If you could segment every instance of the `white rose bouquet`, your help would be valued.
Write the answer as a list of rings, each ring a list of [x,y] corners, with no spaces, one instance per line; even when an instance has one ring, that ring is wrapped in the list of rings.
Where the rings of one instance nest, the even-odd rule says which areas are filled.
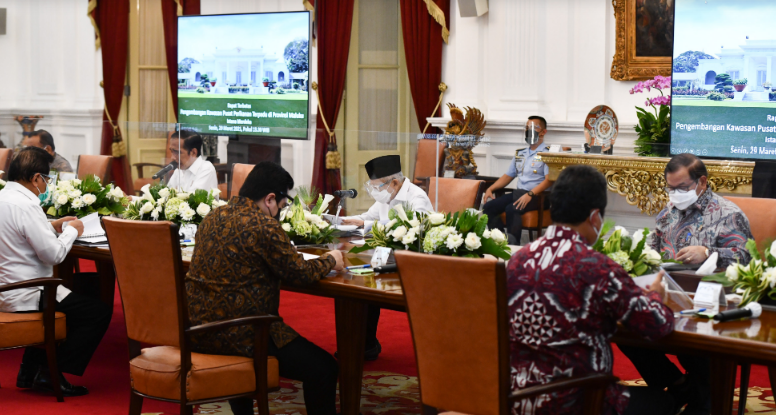
[[[637,231],[632,237],[625,228],[618,226],[614,226],[614,221],[604,221],[600,239],[594,244],[593,249],[606,255],[611,259],[620,265],[633,277],[639,276],[656,272],[663,262],[676,262],[663,259],[662,255],[646,245],[646,241],[649,230],[645,228]],[[613,229],[615,229],[608,238],[604,237]]]
[[[751,302],[759,302],[766,294],[769,300],[776,300],[776,240],[761,254],[758,251],[756,242],[750,238],[745,245],[752,257],[748,265],[743,265],[739,263],[729,265],[725,272],[704,277],[703,281],[717,282],[727,287],[732,286],[735,293],[743,296],[739,308]]]
[[[125,219],[136,220],[167,220],[181,225],[190,224],[199,225],[206,216],[214,209],[226,205],[227,201],[222,201],[217,198],[220,192],[217,188],[209,191],[199,189],[192,193],[177,192],[174,188],[170,188],[165,185],[157,184],[153,186],[147,185],[142,188],[143,195],[138,201],[137,199],[128,206],[123,216]]]
[[[111,184],[103,187],[99,178],[93,175],[89,175],[83,179],[61,180],[51,187],[48,199],[44,200],[43,207],[47,214],[54,217],[74,216],[81,218],[95,212],[103,216],[123,214],[130,201],[121,189]]]
[[[334,197],[330,195],[323,195],[319,194],[317,202],[312,209],[308,211],[306,203],[297,195],[291,204],[285,207],[280,213],[280,222],[283,229],[294,243],[298,245],[311,244],[327,244],[335,241],[334,235],[335,229],[327,222],[323,220],[321,216]]]
[[[397,205],[389,213],[390,220],[386,225],[376,224],[372,229],[372,237],[367,239],[363,246],[352,248],[350,252],[357,253],[380,246],[434,254],[465,257],[482,257],[485,253],[508,261],[511,252],[507,246],[507,236],[498,229],[487,230],[488,217],[477,210],[469,209],[453,214],[434,212],[425,214],[411,211],[408,207]]]

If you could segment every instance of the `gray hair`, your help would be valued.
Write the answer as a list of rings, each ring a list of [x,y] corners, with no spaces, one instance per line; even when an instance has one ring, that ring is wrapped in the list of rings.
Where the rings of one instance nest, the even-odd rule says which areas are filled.
[[[382,179],[386,179],[386,182],[389,182],[395,179],[401,182],[403,182],[404,178],[405,178],[402,173],[403,172],[399,172],[385,177]]]

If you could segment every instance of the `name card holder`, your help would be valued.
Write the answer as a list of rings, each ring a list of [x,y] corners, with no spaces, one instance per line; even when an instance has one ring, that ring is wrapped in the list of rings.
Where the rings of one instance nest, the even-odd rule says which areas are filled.
[[[704,282],[700,282],[696,291],[693,301],[694,307],[695,309],[706,308],[707,312],[712,311],[717,314],[720,310],[720,306],[728,306],[723,287],[720,283]]]
[[[374,253],[370,262],[373,268],[383,266],[388,264],[388,261],[392,252],[391,248],[383,247],[376,247]]]

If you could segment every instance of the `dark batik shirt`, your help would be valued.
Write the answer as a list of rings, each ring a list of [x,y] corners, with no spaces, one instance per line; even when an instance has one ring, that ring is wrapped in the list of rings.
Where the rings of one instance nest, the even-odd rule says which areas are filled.
[[[50,165],[50,170],[55,170],[60,173],[65,172],[74,172],[69,161],[57,153],[55,153],[54,161]]]
[[[702,246],[708,248],[710,252],[718,252],[717,267],[725,267],[738,261],[743,264],[748,264],[751,258],[745,244],[752,236],[748,219],[737,205],[707,189],[694,204],[682,211],[670,203],[657,215],[655,232],[651,242],[652,248],[659,252],[664,252],[669,259],[674,259],[680,250],[689,246]]]
[[[617,329],[617,321],[648,339],[658,339],[672,332],[674,319],[672,311],[661,302],[658,294],[654,292],[646,293],[636,285],[626,271],[608,257],[589,248],[578,233],[568,228],[550,226],[543,237],[520,250],[510,260],[507,268],[509,327],[511,366],[511,386],[513,391],[569,377],[595,373],[612,374],[613,360],[610,340]],[[543,395],[516,403],[513,414],[577,414],[583,406],[583,396],[577,388],[548,395]],[[626,387],[612,382],[607,389],[603,414],[621,414],[626,407],[629,397]]]
[[[278,315],[281,283],[299,285],[312,283],[327,275],[335,264],[334,258],[329,256],[313,260],[305,261],[302,254],[297,253],[278,221],[264,214],[254,202],[246,198],[237,196],[231,199],[228,205],[215,209],[204,219],[197,232],[197,240],[189,272],[186,277],[186,285],[191,323],[197,325],[220,320],[264,314]],[[192,341],[194,350],[203,353],[252,356],[254,335],[252,326],[246,326],[193,336]],[[271,337],[277,347],[281,348],[299,335],[286,323],[274,323],[271,327]]]

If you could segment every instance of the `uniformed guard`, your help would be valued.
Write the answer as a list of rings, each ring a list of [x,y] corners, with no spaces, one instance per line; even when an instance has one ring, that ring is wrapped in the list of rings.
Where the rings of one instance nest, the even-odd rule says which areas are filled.
[[[548,166],[536,157],[539,152],[549,151],[549,147],[543,143],[546,132],[546,120],[539,116],[530,116],[526,124],[525,140],[531,147],[516,151],[514,159],[506,173],[487,189],[483,197],[484,206],[483,212],[489,216],[489,228],[504,229],[504,225],[500,217],[501,213],[506,212],[506,232],[514,237],[513,243],[519,244],[522,233],[522,222],[521,215],[526,212],[538,210],[539,206],[539,199],[538,195],[550,187]],[[518,181],[516,191],[497,198],[493,198],[493,192],[505,187],[516,177]],[[545,198],[545,208],[549,207],[549,198]]]

